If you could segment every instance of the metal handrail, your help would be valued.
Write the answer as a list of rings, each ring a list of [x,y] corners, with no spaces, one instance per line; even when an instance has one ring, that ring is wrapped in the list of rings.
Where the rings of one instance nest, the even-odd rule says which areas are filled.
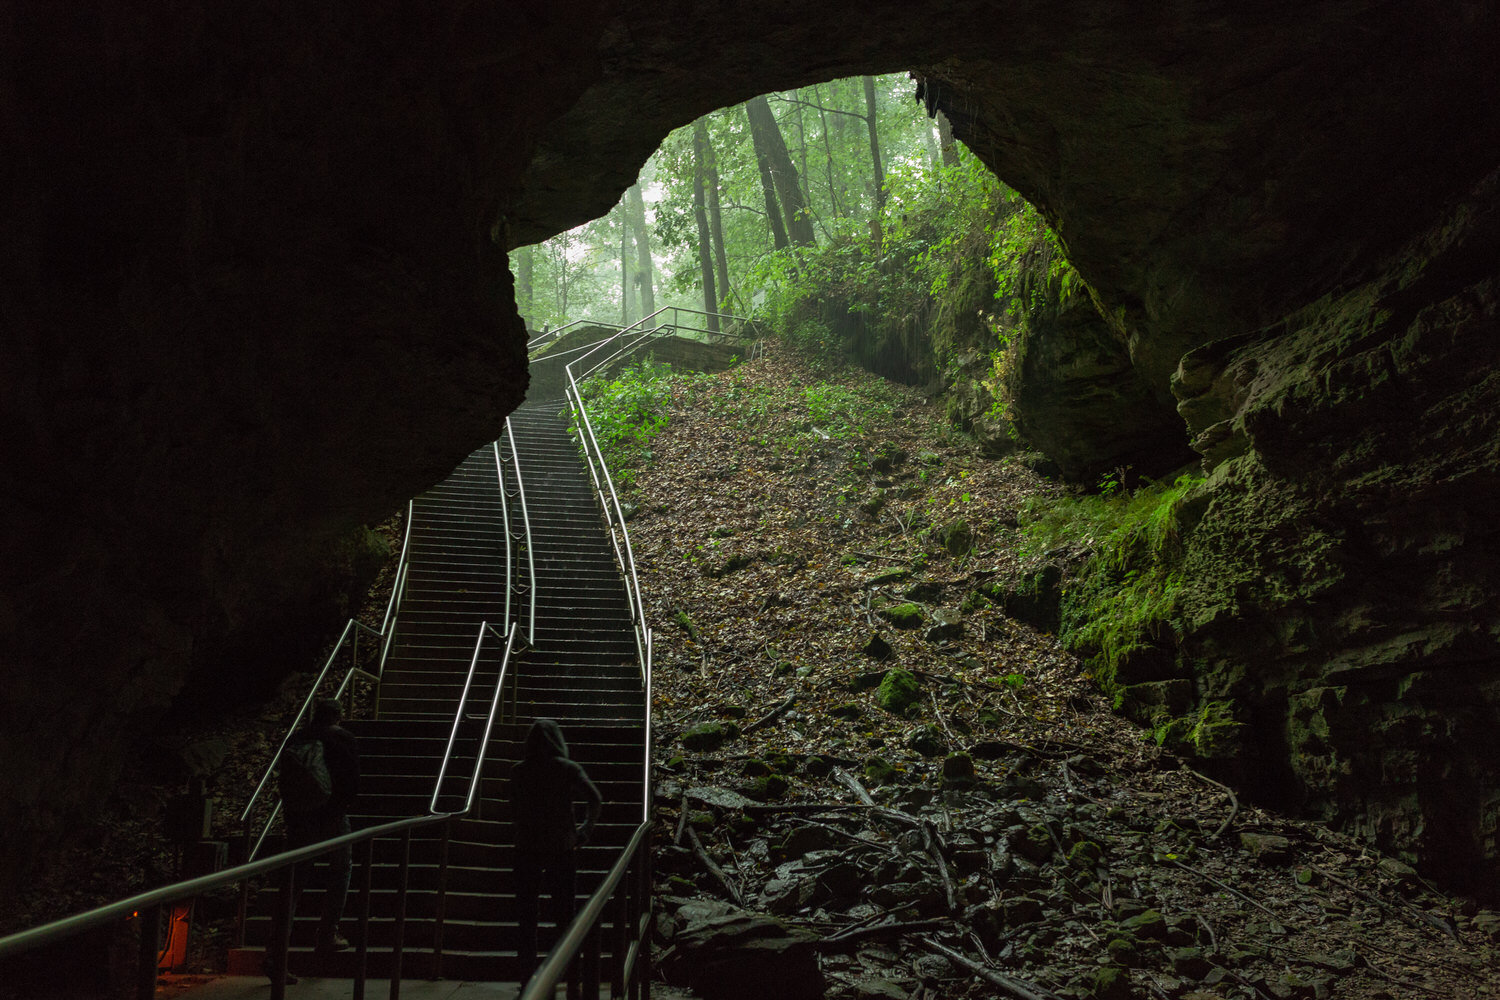
[[[257,860],[251,860],[216,873],[184,880],[0,938],[0,959],[29,951],[138,914],[144,916],[167,904],[287,868],[341,848],[465,817],[475,805],[477,789],[481,786],[487,746],[498,713],[517,628],[513,623],[505,639],[506,643],[485,726],[483,743],[479,746],[463,809],[445,812],[430,810],[429,814],[392,821]],[[480,624],[476,655],[486,632],[501,637],[486,621]],[[155,986],[154,967],[148,983],[143,986],[144,995],[150,997]],[[452,747],[451,741],[440,773],[445,773]],[[400,964],[393,969],[393,980],[400,981]],[[154,942],[149,954],[155,954]],[[142,955],[149,950],[143,944]]]
[[[622,328],[620,324],[586,319],[579,319],[571,322],[554,330],[548,331],[528,340],[527,347],[529,353],[534,348],[542,345],[548,341],[560,338],[563,333],[575,327],[588,326],[593,326],[618,330]]]
[[[517,493],[520,502],[529,580],[527,591],[529,598],[527,616],[526,642],[534,642],[536,613],[535,559],[528,508],[519,458],[511,420],[507,417],[505,424],[505,432],[510,448]],[[501,491],[503,499],[505,493],[503,476],[501,472]],[[509,606],[509,585],[507,591],[507,609]],[[497,464],[500,459],[497,451]],[[508,556],[507,567],[510,561]]]
[[[351,617],[325,663],[256,788],[246,803],[239,818],[247,842],[249,818],[255,805],[267,786],[291,738],[316,699],[326,677],[352,630],[355,634],[354,663],[341,682],[334,697],[341,698],[356,674],[378,685],[382,676],[398,614],[399,599],[404,592],[409,566],[411,528],[413,506],[409,500],[402,549],[381,629],[379,632]],[[380,655],[375,673],[359,668],[357,658],[357,637],[360,632],[368,633],[380,643]],[[252,859],[281,809],[278,802],[255,844],[247,855],[247,860]]]
[[[710,331],[701,326],[693,326],[682,321],[681,314],[727,319],[743,326],[752,323],[749,319],[729,314],[703,311],[686,307],[669,305],[661,308],[629,326],[622,328],[614,335],[593,345],[591,349],[568,365],[569,369],[594,353],[629,336],[635,335],[635,340],[617,348],[605,358],[593,364],[577,378],[583,380],[603,366],[635,350],[650,339],[670,335],[678,330],[685,329],[717,336],[719,343],[735,338],[726,333]],[[672,313],[672,323],[658,322],[653,327],[647,325],[668,312]]]
[[[579,391],[569,372],[570,399],[578,415],[582,431],[580,435],[587,464],[609,528],[617,562],[620,566],[627,591],[627,605],[632,619],[644,681],[646,666],[646,651],[643,633],[646,627],[644,607],[640,595],[638,578],[628,533],[619,499],[595,436]]]
[[[479,743],[481,759],[487,746],[515,639],[517,628],[517,623],[510,624],[507,635],[502,635],[486,622],[481,624],[476,640],[466,680],[455,711],[455,721],[450,733],[429,804],[429,813],[437,813],[444,780],[460,726],[464,718],[464,709],[478,666],[487,632],[506,643],[505,650],[491,703],[491,708],[483,739]],[[482,759],[477,761],[475,779],[471,779],[469,794],[460,813],[465,815],[473,805],[474,783],[482,766]]]
[[[574,959],[588,944],[610,900],[639,857],[649,851],[650,821],[644,821],[637,827],[631,840],[599,888],[590,898],[564,934],[548,954],[519,995],[518,1000],[541,1000],[552,997],[556,986],[569,971]],[[619,966],[615,971],[616,986],[631,982],[634,963],[644,957],[645,953],[640,947],[643,928],[639,926],[626,954],[618,956]],[[623,996],[623,989],[612,990],[614,996]],[[584,994],[597,996],[597,989],[590,993],[585,987]]]
[[[247,850],[245,862],[222,871],[174,883],[0,938],[0,959],[25,952],[125,918],[139,916],[141,968],[136,989],[141,999],[155,996],[159,916],[165,905],[238,883],[244,892],[251,877],[281,871],[346,846],[365,844],[366,891],[362,894],[365,911],[361,918],[362,935],[368,926],[370,847],[375,839],[400,834],[409,848],[411,831],[467,816],[476,805],[491,736],[503,702],[503,694],[520,624],[510,619],[508,600],[505,636],[485,621],[480,623],[465,689],[455,710],[455,719],[434,786],[428,814],[389,822],[260,859],[254,858],[282,806],[279,800],[253,849]],[[462,809],[439,813],[437,807],[487,632],[505,644]],[[248,848],[248,818],[293,734],[307,712],[339,652],[352,633],[356,641],[362,631],[383,640],[376,675],[355,665],[347,672],[336,694],[341,698],[355,676],[380,682],[409,568],[412,506],[409,502],[405,540],[381,633],[351,618],[240,818]],[[364,996],[366,936],[360,937],[354,997]],[[401,974],[399,928],[392,971],[392,998],[398,995]],[[271,993],[274,1000],[283,998],[285,982],[274,980]],[[499,464],[497,446],[497,475],[502,496],[505,491],[503,467]],[[407,883],[404,879],[398,889],[403,910]],[[510,530],[506,519],[507,566],[510,560]],[[534,562],[532,566],[532,628],[534,624]],[[434,949],[436,960],[441,960],[440,937]],[[529,518],[525,533],[530,554]],[[522,488],[517,462],[517,489]],[[292,876],[289,871],[285,885],[289,887]]]

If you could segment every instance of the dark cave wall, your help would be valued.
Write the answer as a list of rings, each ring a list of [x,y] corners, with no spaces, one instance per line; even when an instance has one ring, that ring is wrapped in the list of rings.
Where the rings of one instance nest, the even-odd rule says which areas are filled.
[[[1495,508],[1493,475],[1445,479],[1444,465],[1475,469],[1495,434],[1478,416],[1447,430],[1454,409],[1431,405],[1418,438],[1388,420],[1386,437],[1369,438],[1355,399],[1415,320],[1389,320],[1387,299],[1357,292],[1420,267],[1401,247],[1450,225],[1454,208],[1500,161],[1500,121],[1482,112],[1497,94],[1498,14],[1483,4],[1221,3],[1135,7],[1093,2],[792,4],[355,2],[233,5],[141,0],[131,3],[9,3],[0,17],[0,127],[15,152],[0,159],[0,195],[7,210],[0,303],[8,343],[0,381],[10,525],[0,549],[0,638],[6,682],[0,700],[0,850],[11,878],[35,835],[103,794],[113,746],[160,715],[188,674],[223,669],[211,652],[263,633],[276,608],[292,605],[347,532],[389,513],[493,434],[525,388],[522,323],[515,316],[502,249],[541,238],[607,210],[669,128],[759,92],[846,74],[921,66],[927,95],[1001,178],[1038,203],[1088,281],[1159,417],[1182,355],[1230,339],[1236,353],[1196,362],[1225,416],[1186,416],[1195,436],[1243,423],[1247,449],[1231,459],[1204,516],[1227,552],[1276,551],[1302,521],[1258,522],[1235,507],[1296,495],[1332,530],[1369,538],[1368,524],[1403,524],[1408,494],[1365,489],[1359,478],[1410,442],[1435,455],[1425,523],[1471,525],[1385,546],[1424,553],[1392,587],[1424,594],[1462,561],[1466,595],[1493,596],[1475,513]],[[1268,706],[1361,642],[1355,631],[1323,630],[1317,645],[1276,631],[1282,592],[1246,581],[1231,611],[1202,624],[1205,691],[1216,677],[1286,676]],[[1449,250],[1456,287],[1402,284],[1401,309],[1439,331],[1485,323],[1496,256],[1466,237]],[[1410,374],[1491,370],[1483,351],[1421,349],[1398,359]],[[1325,297],[1344,311],[1343,334],[1311,333],[1296,350],[1283,344],[1315,319],[1283,320]],[[1368,596],[1384,542],[1357,549],[1348,593]],[[1495,636],[1481,623],[1463,657],[1472,678],[1488,677]],[[1403,603],[1410,620],[1469,615],[1468,605]],[[1309,766],[1302,787],[1314,805],[1343,795]],[[1349,714],[1320,739],[1353,740]],[[1481,767],[1471,779],[1482,798],[1496,787]],[[1451,696],[1489,697],[1479,679]]]

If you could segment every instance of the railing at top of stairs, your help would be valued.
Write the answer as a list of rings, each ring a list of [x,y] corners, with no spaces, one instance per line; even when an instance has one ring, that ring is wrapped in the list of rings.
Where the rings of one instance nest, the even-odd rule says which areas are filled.
[[[571,978],[574,989],[589,997],[598,996],[600,960],[606,935],[612,952],[610,997],[650,997],[649,933],[651,925],[650,805],[652,797],[651,706],[653,634],[646,620],[633,553],[617,491],[592,427],[578,382],[595,372],[684,327],[680,314],[674,314],[671,325],[658,320],[669,311],[729,320],[748,329],[748,321],[738,317],[668,306],[597,344],[566,365],[566,391],[579,431],[579,439],[627,592],[627,601],[638,648],[644,692],[644,774],[641,822],[614,866],[537,970],[518,1000],[545,1000],[565,976]],[[709,333],[706,328],[687,327]]]

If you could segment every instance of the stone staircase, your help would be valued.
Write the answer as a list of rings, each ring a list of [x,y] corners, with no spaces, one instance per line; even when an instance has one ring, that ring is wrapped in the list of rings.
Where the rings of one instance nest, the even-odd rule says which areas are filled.
[[[562,417],[564,402],[527,404],[511,416],[529,512],[536,572],[536,625],[532,645],[512,661],[516,711],[492,735],[476,812],[450,825],[447,842],[438,828],[416,833],[410,846],[402,976],[497,981],[516,979],[512,836],[504,781],[533,719],[546,716],[559,721],[572,752],[601,790],[605,803],[593,841],[581,850],[578,885],[581,901],[599,884],[642,819],[645,775],[644,694],[626,596],[583,461]],[[349,724],[361,742],[361,798],[350,821],[357,828],[426,812],[482,620],[500,627],[505,613],[504,534],[493,447],[472,454],[450,477],[414,502],[408,576],[375,719]],[[486,643],[440,800],[440,809],[459,808],[467,787],[500,660],[501,642]],[[369,974],[388,977],[394,940],[402,844],[395,839],[375,842],[372,871]],[[247,946],[231,954],[231,971],[258,973],[275,893],[261,892],[247,925]],[[320,889],[303,892],[293,930],[290,969],[310,971]],[[342,930],[352,940],[356,936],[362,874],[357,858]],[[324,974],[352,977],[356,956],[353,950],[340,953]],[[446,891],[438,892],[446,852]],[[440,908],[442,957],[436,956]]]

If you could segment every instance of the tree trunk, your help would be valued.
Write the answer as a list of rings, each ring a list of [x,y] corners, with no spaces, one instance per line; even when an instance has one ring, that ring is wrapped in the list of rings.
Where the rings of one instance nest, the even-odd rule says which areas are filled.
[[[925,149],[930,167],[935,169],[941,166],[941,157],[933,126],[924,121],[922,128]]]
[[[798,175],[789,155],[785,142],[765,97],[761,96],[745,102],[758,158],[764,153],[782,207],[786,225],[786,231],[791,243],[806,246],[815,246],[815,237],[806,204],[802,198]]]
[[[866,75],[863,79],[863,86],[866,108],[866,119],[873,170],[873,177],[877,218],[886,201],[884,188],[885,178],[877,128],[877,104],[873,77]]]
[[[637,253],[637,264],[636,277],[640,285],[639,300],[642,319],[651,315],[656,311],[654,299],[654,271],[650,245],[650,237],[646,222],[642,192],[638,183],[627,190],[627,207],[631,225],[634,230]]]
[[[790,245],[782,219],[771,170],[769,155],[764,147],[764,143],[755,125],[748,101],[745,106],[763,190],[766,212],[766,216],[773,240],[774,250],[784,250]]]
[[[717,288],[720,304],[727,302],[731,297],[726,250],[724,239],[720,200],[719,177],[717,167],[717,155],[705,126],[704,138],[706,153],[706,193],[709,224],[712,239],[717,278]]]
[[[941,144],[941,150],[943,165],[947,167],[953,167],[959,165],[959,155],[950,122],[942,111],[937,111],[936,118]]]
[[[630,311],[629,258],[628,256],[630,229],[627,214],[623,209],[619,212],[620,232],[620,263],[622,326],[630,326]]]
[[[833,172],[834,158],[827,114],[824,107],[819,87],[814,86],[813,90],[814,102],[818,105],[825,155],[825,173],[832,214],[835,219],[843,217],[843,213],[835,185]]]
[[[693,126],[694,158],[693,193],[694,208],[699,238],[699,253],[705,308],[709,314],[707,326],[711,333],[718,333],[717,304],[712,256],[712,241],[707,219],[704,194],[709,146],[705,120],[701,118]]]
[[[517,309],[529,329],[535,329],[534,320],[534,250],[532,246],[519,247],[513,253],[517,262],[517,284],[516,291]]]

